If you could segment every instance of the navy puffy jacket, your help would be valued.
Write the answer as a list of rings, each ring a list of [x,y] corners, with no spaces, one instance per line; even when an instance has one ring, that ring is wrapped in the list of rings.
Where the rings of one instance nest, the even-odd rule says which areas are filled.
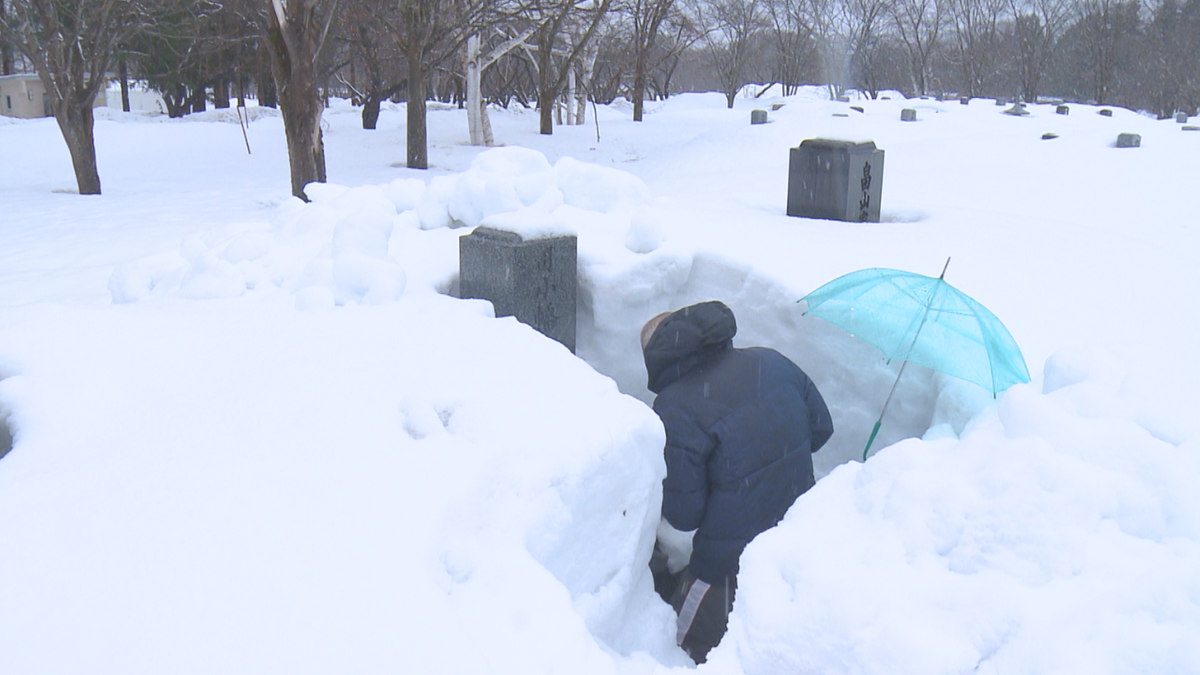
[[[711,584],[719,584],[724,576],[736,574],[741,550],[759,533],[777,524],[798,496],[814,485],[812,454],[823,446],[833,432],[831,416],[819,392],[801,369],[777,351],[760,347],[734,349],[731,343],[737,327],[732,312],[721,302],[707,302],[682,309],[663,319],[644,349],[650,390],[658,395],[653,407],[665,426],[667,475],[664,484],[662,516],[677,530],[696,530],[689,567],[693,575]]]

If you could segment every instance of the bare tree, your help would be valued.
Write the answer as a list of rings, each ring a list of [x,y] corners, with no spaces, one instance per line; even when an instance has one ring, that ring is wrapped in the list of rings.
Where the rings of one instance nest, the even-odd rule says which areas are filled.
[[[35,70],[47,91],[55,117],[71,155],[79,193],[85,195],[102,193],[95,152],[93,105],[99,93],[106,85],[106,75],[119,45],[148,22],[149,1],[127,0],[8,0],[7,12],[0,19],[0,37],[16,47]]]
[[[947,23],[949,0],[896,0],[892,5],[892,18],[896,33],[905,49],[913,91],[921,96],[928,92],[932,77],[932,58],[937,49]]]
[[[766,10],[771,29],[772,41],[774,52],[774,66],[773,79],[781,85],[785,95],[795,94],[805,75],[814,66],[816,59],[816,44],[813,27],[806,19],[803,0],[769,0],[766,4]]]
[[[393,35],[405,58],[408,79],[406,113],[407,127],[407,167],[418,169],[428,169],[428,144],[426,120],[427,86],[432,75],[438,66],[456,55],[470,36],[476,34],[485,23],[494,4],[491,0],[398,0],[399,16]]]
[[[1081,22],[1084,47],[1088,65],[1085,72],[1091,96],[1099,103],[1112,103],[1116,94],[1117,75],[1123,63],[1127,62],[1139,24],[1137,0],[1126,2],[1119,0],[1088,0],[1083,5]]]
[[[751,58],[755,38],[764,26],[763,7],[758,0],[716,0],[710,7],[714,21],[715,29],[706,40],[706,50],[727,101],[727,106],[732,109],[737,94],[746,83],[745,69]]]
[[[974,97],[983,94],[996,73],[995,60],[1000,41],[1000,21],[1006,9],[1006,0],[951,0],[950,14],[955,38],[954,60],[961,70],[962,84],[966,95]]]
[[[553,133],[555,105],[562,92],[580,55],[594,37],[614,0],[535,0],[530,6],[531,14],[540,25],[534,36],[536,46],[524,45],[527,49],[536,48],[535,67],[538,79],[539,132],[545,136]],[[559,42],[563,42],[562,48],[558,47]]]
[[[632,32],[634,59],[632,93],[633,111],[633,121],[643,121],[644,101],[646,93],[649,62],[652,50],[655,48],[662,25],[673,10],[675,0],[632,0],[627,9],[632,21]]]
[[[362,103],[362,128],[369,130],[376,129],[382,101],[392,97],[407,86],[407,74],[404,56],[398,49],[394,38],[399,10],[394,0],[347,0],[335,20],[335,39],[345,46],[351,75],[348,80],[344,73],[339,72],[339,81],[351,90]],[[356,65],[362,65],[362,78],[357,76]]]
[[[1076,6],[1071,0],[1010,0],[1009,12],[1014,16],[1012,26],[1016,49],[1016,68],[1021,91],[1019,96],[1028,101],[1036,101],[1040,92],[1042,79],[1047,70],[1058,40],[1073,17]]]
[[[13,74],[13,70],[14,64],[12,56],[12,46],[6,38],[2,30],[0,30],[0,75],[6,75]],[[3,25],[6,13],[6,0],[0,0],[0,25]]]

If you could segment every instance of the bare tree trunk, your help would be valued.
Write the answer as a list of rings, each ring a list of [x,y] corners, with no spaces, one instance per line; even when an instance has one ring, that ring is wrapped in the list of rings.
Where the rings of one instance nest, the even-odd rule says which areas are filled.
[[[365,130],[375,130],[377,127],[377,122],[380,114],[381,100],[375,92],[370,92],[364,97],[362,115],[362,128]]]
[[[268,41],[273,73],[284,123],[290,165],[292,194],[307,201],[304,187],[311,182],[326,182],[326,173],[321,126],[323,107],[316,79],[315,64],[321,44],[320,26],[310,17],[303,16],[281,17],[273,9],[269,14]]]
[[[407,167],[414,169],[428,169],[427,127],[426,122],[426,76],[420,69],[419,57],[410,54],[407,104],[406,109],[407,131]]]
[[[80,195],[101,195],[101,186],[97,165],[93,131],[94,127],[93,109],[90,104],[80,105],[60,99],[53,106],[56,120],[70,152]]]
[[[128,71],[127,65],[125,59],[121,59],[119,63],[119,75],[121,91],[122,106],[122,110],[127,113],[131,111],[131,107],[129,94]]]
[[[491,135],[485,133],[486,119],[486,107],[483,102],[482,89],[482,74],[480,38],[477,34],[468,38],[466,45],[466,69],[467,99],[466,103],[470,138],[471,145],[492,145]]]

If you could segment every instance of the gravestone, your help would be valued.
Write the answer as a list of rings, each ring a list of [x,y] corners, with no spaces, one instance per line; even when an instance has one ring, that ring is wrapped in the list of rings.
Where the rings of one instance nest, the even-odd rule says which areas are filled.
[[[901,121],[916,121],[917,119],[916,109],[906,108],[901,110]]]
[[[1116,147],[1121,148],[1133,148],[1140,147],[1141,138],[1140,135],[1131,133],[1122,133],[1118,135]]]
[[[1188,121],[1188,114],[1185,112],[1177,112],[1175,115],[1175,122],[1182,124],[1186,124]]]
[[[787,211],[789,216],[857,222],[879,222],[884,159],[884,151],[876,148],[874,142],[858,142],[826,139],[808,139],[790,151]]]
[[[1012,107],[1002,112],[1005,114],[1016,116],[1025,116],[1030,114],[1025,108],[1024,104],[1018,101],[1019,102],[1014,103]]]
[[[1182,127],[1183,132],[1184,131],[1200,131],[1200,126],[1188,125],[1186,125]]]
[[[969,105],[971,98],[967,96],[962,96],[964,97],[960,97],[960,104],[963,105]]]
[[[1111,117],[1113,116],[1113,110],[1105,108],[1098,111],[1098,114],[1102,116]]]
[[[774,103],[770,106],[772,111],[777,111],[786,105],[783,103]]]
[[[754,125],[763,124],[767,123],[767,110],[755,109],[757,110],[752,110],[751,117],[751,124]]]
[[[995,101],[995,105],[998,106],[1002,106],[1007,105],[1007,100],[1003,98],[996,98]]]
[[[1042,135],[1041,140],[1050,140],[1058,138],[1059,136],[1058,134],[1051,132],[1047,132]]]
[[[492,302],[497,317],[512,316],[549,337],[558,341],[574,352],[576,335],[577,239],[574,235],[527,240],[515,233],[480,226],[472,233],[460,238],[460,297],[485,299]]]
[[[850,106],[850,109],[856,111],[860,113],[864,113],[865,111],[863,107],[857,106]]]
[[[1068,105],[1058,105],[1056,108],[1056,114],[1063,115],[1069,115],[1070,110]]]

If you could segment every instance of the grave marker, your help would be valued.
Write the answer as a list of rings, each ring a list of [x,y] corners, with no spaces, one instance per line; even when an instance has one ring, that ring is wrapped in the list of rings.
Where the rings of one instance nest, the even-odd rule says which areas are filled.
[[[874,142],[869,141],[861,143],[827,139],[808,139],[790,151],[787,215],[792,216],[858,222],[879,222],[884,160],[884,151],[876,148]]]

